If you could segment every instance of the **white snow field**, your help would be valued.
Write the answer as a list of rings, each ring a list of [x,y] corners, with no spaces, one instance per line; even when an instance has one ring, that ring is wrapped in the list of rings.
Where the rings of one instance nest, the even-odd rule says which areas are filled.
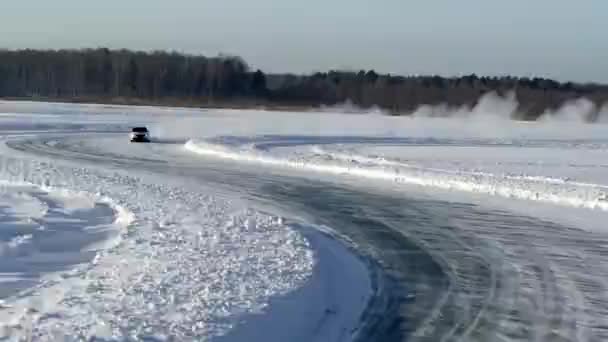
[[[0,233],[0,340],[39,340],[162,341],[187,340],[238,341],[476,341],[600,341],[608,338],[608,207],[608,125],[582,123],[573,104],[533,124],[507,120],[513,108],[504,102],[493,106],[487,100],[477,109],[453,111],[423,108],[412,117],[389,117],[378,112],[341,114],[328,107],[322,112],[293,113],[256,110],[206,110],[19,102],[0,102],[0,178],[2,182]],[[128,144],[126,132],[134,125],[148,125],[154,138],[151,144]],[[439,112],[448,118],[428,118]]]

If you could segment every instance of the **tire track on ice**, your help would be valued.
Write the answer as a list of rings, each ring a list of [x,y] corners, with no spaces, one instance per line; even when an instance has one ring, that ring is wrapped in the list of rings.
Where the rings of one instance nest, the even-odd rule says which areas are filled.
[[[375,195],[370,190],[360,191],[305,178],[253,175],[243,172],[223,173],[216,181],[230,183],[251,198],[259,198],[274,204],[280,203],[290,208],[299,208],[303,214],[337,230],[354,242],[360,252],[378,261],[389,277],[386,289],[390,294],[382,316],[376,312],[370,312],[369,320],[375,320],[374,325],[362,328],[371,341],[431,341],[443,339],[447,341],[602,341],[608,339],[608,235],[584,231],[532,218],[515,216],[506,212],[482,209],[471,205],[410,198],[404,198],[403,194]],[[204,174],[205,167],[213,167],[202,161],[197,171],[194,164],[180,170],[180,175],[213,182],[216,172]],[[126,163],[129,157],[117,154],[113,162]],[[140,167],[163,164],[160,156],[161,163],[142,161]],[[78,158],[98,158],[93,150],[91,155]],[[53,149],[47,146],[44,153]]]

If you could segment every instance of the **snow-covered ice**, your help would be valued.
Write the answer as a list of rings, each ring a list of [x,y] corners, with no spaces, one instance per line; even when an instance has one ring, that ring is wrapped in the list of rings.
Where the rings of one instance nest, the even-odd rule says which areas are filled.
[[[348,340],[358,324],[372,290],[366,265],[341,241],[316,231],[315,225],[278,208],[262,208],[245,197],[188,180],[188,176],[204,163],[224,158],[236,169],[245,162],[259,171],[270,170],[328,181],[348,182],[409,195],[421,191],[433,198],[471,202],[504,210],[520,210],[528,215],[554,220],[573,218],[591,219],[600,232],[608,214],[608,140],[605,125],[550,119],[534,123],[509,122],[501,114],[484,118],[481,107],[461,118],[429,118],[423,112],[411,117],[390,117],[373,114],[307,113],[54,104],[4,102],[0,104],[0,132],[4,139],[0,161],[0,179],[7,183],[0,197],[0,209],[11,218],[16,233],[3,239],[0,252],[13,258],[34,252],[37,239],[65,222],[87,236],[103,232],[103,237],[77,248],[78,261],[59,260],[64,269],[45,269],[36,280],[3,296],[0,305],[0,337],[54,340],[93,336],[109,340],[134,339],[194,339],[242,342],[253,336],[259,340]],[[148,125],[157,144],[125,146],[127,128],[133,125]],[[527,267],[540,260],[549,260],[545,270],[567,278],[573,273],[567,268],[555,272],[550,245],[535,249],[542,256],[530,256]],[[468,227],[465,219],[459,229],[480,239],[507,234],[499,229],[484,231],[484,226]],[[21,270],[6,269],[0,275],[0,289],[27,278]],[[535,277],[519,269],[519,254],[512,253],[509,267],[526,279]],[[556,238],[571,254],[582,253],[578,245]],[[140,164],[152,170],[135,174],[129,168]],[[510,248],[517,249],[516,238],[507,236]],[[568,279],[574,289],[578,279]],[[580,229],[576,220],[567,222]],[[491,250],[487,260],[495,260]]]
[[[608,165],[608,140],[603,137],[605,125],[536,123],[517,123],[505,120],[498,122],[467,122],[448,119],[404,119],[387,129],[378,129],[379,124],[371,121],[369,130],[358,126],[355,132],[328,135],[323,128],[320,135],[289,135],[223,136],[189,140],[184,147],[190,151],[216,157],[336,174],[357,176],[442,189],[479,193],[504,197],[545,202],[574,207],[608,210],[608,181],[605,170]],[[496,133],[496,137],[489,138],[488,127],[495,131],[493,124],[500,124],[505,128]],[[350,124],[358,121],[365,122],[360,117],[349,118]],[[373,117],[377,121],[391,121],[383,118]],[[330,116],[318,120],[334,119]],[[395,133],[397,129],[405,133]]]
[[[256,208],[246,201],[204,186],[188,187],[173,182],[170,176],[134,175],[127,169],[86,165],[74,160],[59,161],[51,155],[34,156],[3,146],[0,161],[0,179],[6,184],[3,210],[29,225],[6,240],[1,252],[20,257],[20,250],[34,252],[33,242],[41,240],[58,248],[74,249],[75,262],[57,258],[58,269],[43,270],[38,279],[3,295],[0,307],[0,338],[11,340],[27,339],[45,341],[99,338],[106,340],[143,339],[168,340],[208,340],[221,337],[227,341],[245,341],[252,331],[261,339],[280,341],[286,333],[298,331],[298,340],[325,340],[355,329],[371,290],[365,266],[353,253],[329,237],[292,220]],[[101,134],[124,131],[131,125],[156,121],[155,115],[124,107],[113,108],[29,103],[21,104],[3,103],[11,109],[0,121],[0,131],[11,146],[42,141],[50,148],[61,149],[66,138],[84,139],[86,131]],[[92,235],[103,232],[109,236],[105,239],[77,246],[75,230]],[[252,327],[249,322],[283,322],[283,333]],[[3,284],[26,278],[19,270],[6,269],[2,274]],[[327,315],[327,305],[341,310],[319,330],[318,321]],[[68,230],[67,236],[45,239],[57,226]],[[337,290],[348,281],[359,284],[349,291]],[[86,220],[106,220],[114,229]],[[113,148],[120,149],[125,143],[114,140]],[[31,113],[32,108],[45,114]],[[108,209],[100,213],[99,205]],[[334,272],[341,266],[345,271]]]
[[[96,251],[118,244],[120,233],[126,223],[124,209],[103,199],[78,193],[69,194],[64,190],[53,189],[27,184],[0,183],[0,210],[2,214],[0,234],[0,282],[4,283],[0,292],[1,296],[5,298],[16,294],[20,291],[43,282],[46,277],[69,269],[80,263],[92,260]]]
[[[31,295],[16,294],[4,300],[11,303],[10,308],[0,312],[4,335],[19,334],[33,336],[35,340],[54,340],[77,336],[85,337],[96,336],[102,338],[169,336],[180,338],[223,335],[235,321],[229,317],[262,310],[270,296],[283,294],[304,283],[310,274],[313,261],[307,241],[294,231],[283,224],[280,218],[254,211],[205,195],[153,184],[146,184],[133,177],[101,174],[87,169],[63,169],[44,163],[33,169],[45,170],[56,168],[59,174],[69,174],[70,178],[53,179],[52,184],[87,190],[101,198],[111,198],[132,213],[133,219],[121,234],[122,242],[104,249],[91,262],[75,266],[46,279],[34,287]],[[92,202],[57,194],[48,201],[64,196],[61,211],[77,217],[88,217],[78,205],[90,206]],[[26,244],[29,240],[19,241],[12,239],[9,244]],[[56,243],[71,246],[69,240],[59,239]],[[34,180],[37,176],[35,172],[28,175]],[[85,223],[82,230],[88,230]]]

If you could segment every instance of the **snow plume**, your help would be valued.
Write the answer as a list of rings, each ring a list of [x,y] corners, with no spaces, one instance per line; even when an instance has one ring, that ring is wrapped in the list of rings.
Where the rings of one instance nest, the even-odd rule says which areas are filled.
[[[451,107],[445,104],[435,105],[423,105],[411,114],[416,118],[459,118],[472,119],[480,121],[516,120],[522,117],[522,113],[518,112],[519,103],[515,92],[511,91],[503,95],[493,91],[485,94],[480,98],[475,106],[471,107],[465,105],[458,107]],[[601,122],[608,123],[608,102],[599,109],[594,102],[586,98],[582,97],[564,102],[561,106],[555,109],[548,109],[539,116],[538,121],[545,122]]]
[[[608,123],[608,102],[607,102],[599,109],[598,114],[596,120],[596,122],[601,123]]]
[[[454,118],[482,119],[499,120],[504,120],[513,119],[517,113],[518,103],[515,92],[511,91],[503,95],[501,95],[493,91],[487,93],[482,96],[474,107],[465,106],[455,107],[451,107],[445,104],[435,105],[424,105],[419,107],[413,114],[414,117],[420,117],[424,118],[429,117]]]
[[[359,106],[354,103],[350,99],[342,103],[328,106],[329,105],[321,105],[318,110],[318,111],[330,113],[337,113],[360,114],[389,114],[385,110],[376,105],[366,108]]]
[[[578,99],[566,101],[561,107],[556,110],[547,110],[540,116],[539,120],[544,121],[552,121],[583,122],[589,122],[594,120],[598,110],[595,104],[591,100],[584,98],[578,98]]]

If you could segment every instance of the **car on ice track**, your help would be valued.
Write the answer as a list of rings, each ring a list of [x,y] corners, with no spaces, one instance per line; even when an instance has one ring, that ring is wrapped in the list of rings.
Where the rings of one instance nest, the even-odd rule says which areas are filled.
[[[133,142],[150,142],[150,138],[148,129],[145,127],[135,127],[131,129],[130,137],[130,141]]]

